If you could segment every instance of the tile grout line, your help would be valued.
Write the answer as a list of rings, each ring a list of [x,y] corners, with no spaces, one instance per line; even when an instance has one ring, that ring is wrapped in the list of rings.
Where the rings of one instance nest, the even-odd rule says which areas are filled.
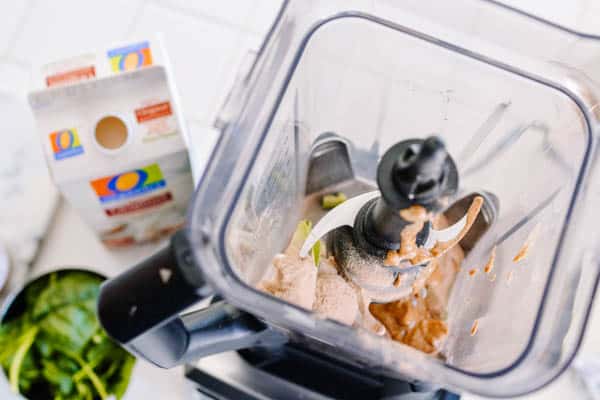
[[[171,3],[166,0],[150,0],[153,4],[173,11],[179,14],[192,17],[214,25],[216,25],[237,31],[242,33],[251,34],[257,34],[257,32],[241,24],[233,23],[217,16],[206,14],[190,8],[184,7]],[[247,17],[252,13],[249,13]]]
[[[170,3],[168,0],[146,0],[145,5],[153,5],[173,12],[180,15],[194,18],[200,22],[227,29],[234,33],[236,37],[234,44],[235,49],[243,48],[247,50],[257,50],[246,45],[245,37],[255,36],[263,38],[265,34],[257,33],[253,30],[246,28],[242,25],[229,22],[221,18],[213,16]],[[218,77],[219,82],[218,86],[225,89],[221,90],[230,91],[234,82],[228,82],[235,78],[239,72],[240,62],[233,62],[238,58],[235,51],[229,53],[225,62],[229,65],[236,64],[234,70],[232,71],[233,77],[225,76]],[[184,112],[184,116],[188,121],[191,118],[199,120],[211,120],[215,118],[223,104],[224,96],[221,92],[215,95],[220,98],[214,102],[220,104],[212,104],[206,114],[213,114],[212,117],[208,115],[199,117],[194,115],[194,113],[189,113]],[[251,11],[245,17],[246,22],[253,16]],[[134,20],[131,25],[135,25]],[[246,56],[243,53],[242,57]]]
[[[238,57],[236,52],[231,52],[227,59],[227,64],[235,64],[235,68],[232,72],[232,76],[222,75],[219,80],[219,85],[225,93],[220,93],[215,96],[220,97],[218,103],[215,101],[211,111],[213,115],[202,119],[211,120],[210,126],[218,116],[223,106],[227,96],[234,87],[239,73],[245,57],[247,57],[250,52],[256,52],[258,48],[248,46],[248,35],[259,37],[261,43],[265,40],[266,32],[259,33],[251,29],[237,27],[237,37],[235,41],[235,45],[236,49],[243,49],[244,53],[237,62],[235,62]],[[245,21],[244,24],[249,25],[252,19],[256,16],[257,10],[252,8],[245,17]]]
[[[128,25],[128,26],[125,32],[125,39],[129,38],[133,33],[143,12],[144,9],[148,3],[148,0],[142,0],[138,6],[133,17]]]
[[[10,38],[8,42],[9,43],[6,49],[0,57],[0,58],[5,59],[13,60],[13,63],[21,66],[25,65],[29,68],[29,63],[23,63],[22,60],[18,60],[14,57],[11,57],[16,45],[17,40],[20,36],[24,28],[34,6],[37,0],[23,0],[26,4],[22,14],[19,18],[18,24],[12,33]]]
[[[11,64],[20,68],[28,70],[31,66],[30,64],[26,62],[12,57],[7,55],[1,55],[0,58],[0,63],[9,64]]]

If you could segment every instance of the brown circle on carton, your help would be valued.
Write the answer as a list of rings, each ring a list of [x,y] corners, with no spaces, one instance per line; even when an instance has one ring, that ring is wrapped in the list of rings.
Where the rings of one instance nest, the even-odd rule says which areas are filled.
[[[128,134],[127,126],[123,120],[118,117],[111,115],[104,117],[98,121],[95,127],[95,139],[99,146],[108,150],[115,150],[121,148],[127,142]]]

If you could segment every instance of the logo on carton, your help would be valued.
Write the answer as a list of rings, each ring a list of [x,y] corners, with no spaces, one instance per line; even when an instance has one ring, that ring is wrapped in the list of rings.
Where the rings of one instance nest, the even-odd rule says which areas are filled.
[[[76,82],[89,79],[95,78],[95,66],[86,66],[84,67],[78,68],[70,70],[57,73],[46,77],[46,83],[47,87],[62,85]]]
[[[138,200],[134,200],[125,204],[125,205],[105,209],[105,214],[109,217],[120,215],[135,213],[144,210],[157,207],[165,203],[167,203],[173,200],[173,195],[169,191],[152,196],[148,196]]]
[[[110,50],[107,52],[110,62],[112,72],[120,72],[136,70],[142,67],[152,65],[152,54],[149,46],[149,42],[146,41],[115,49]]]
[[[80,142],[77,130],[73,128],[73,129],[60,130],[52,133],[49,135],[55,160],[60,160],[78,155],[84,153],[84,150]]]
[[[172,111],[170,103],[166,101],[146,106],[135,110],[136,120],[137,118],[138,123],[142,123],[151,120],[172,115]]]
[[[138,169],[111,176],[105,177],[91,181],[90,183],[102,204],[103,203],[122,200],[143,195],[165,187],[166,183],[161,172],[158,164],[154,164]]]

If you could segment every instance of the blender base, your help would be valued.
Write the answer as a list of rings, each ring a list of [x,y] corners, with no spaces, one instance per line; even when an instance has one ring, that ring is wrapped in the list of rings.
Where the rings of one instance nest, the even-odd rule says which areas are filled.
[[[253,349],[236,352],[223,353],[201,359],[195,364],[186,366],[185,375],[192,385],[197,399],[235,400],[280,399],[290,400],[297,399],[335,399],[438,400],[458,400],[460,396],[427,384],[418,384],[381,377],[354,366],[345,365],[316,353],[290,345],[275,350]]]

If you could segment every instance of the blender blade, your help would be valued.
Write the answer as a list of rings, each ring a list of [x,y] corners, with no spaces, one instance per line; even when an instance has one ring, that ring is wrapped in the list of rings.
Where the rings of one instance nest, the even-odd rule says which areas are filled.
[[[304,258],[317,241],[321,239],[324,235],[336,228],[343,226],[353,226],[356,216],[362,207],[369,201],[380,196],[380,192],[376,190],[359,195],[350,199],[339,205],[325,215],[314,227],[309,234],[300,250],[300,257]]]
[[[314,227],[306,239],[299,253],[300,257],[306,257],[313,246],[319,240],[329,232],[337,228],[344,226],[353,227],[358,213],[365,204],[381,195],[379,191],[372,191],[357,196],[350,199],[339,205],[325,215]],[[450,227],[440,230],[430,229],[427,238],[423,247],[430,249],[434,247],[437,242],[447,242],[453,240],[460,233],[467,223],[467,214]]]
[[[443,142],[436,135],[423,139],[410,139],[399,142],[388,149],[377,164],[377,185],[379,189],[360,194],[342,203],[323,216],[310,232],[299,252],[301,258],[308,256],[311,248],[327,234],[327,247],[341,273],[354,285],[364,290],[370,301],[387,303],[407,296],[420,273],[429,263],[451,247],[454,242],[460,240],[471,221],[462,213],[453,226],[439,231],[433,229],[432,216],[442,211],[447,200],[456,193],[458,185],[457,169]],[[315,147],[313,151],[318,157],[311,157],[311,163],[317,159],[341,159],[348,162],[347,146],[328,135],[327,140]],[[449,242],[446,249],[433,255],[428,252],[439,242]],[[309,171],[322,171],[326,168],[310,168]],[[423,250],[418,258],[415,248]],[[315,180],[313,174],[309,173],[310,181]]]
[[[448,242],[452,240],[458,236],[463,229],[467,223],[467,214],[465,214],[460,220],[451,226],[447,228],[440,230],[435,230],[431,229],[429,234],[423,247],[427,249],[432,249],[437,242]]]

